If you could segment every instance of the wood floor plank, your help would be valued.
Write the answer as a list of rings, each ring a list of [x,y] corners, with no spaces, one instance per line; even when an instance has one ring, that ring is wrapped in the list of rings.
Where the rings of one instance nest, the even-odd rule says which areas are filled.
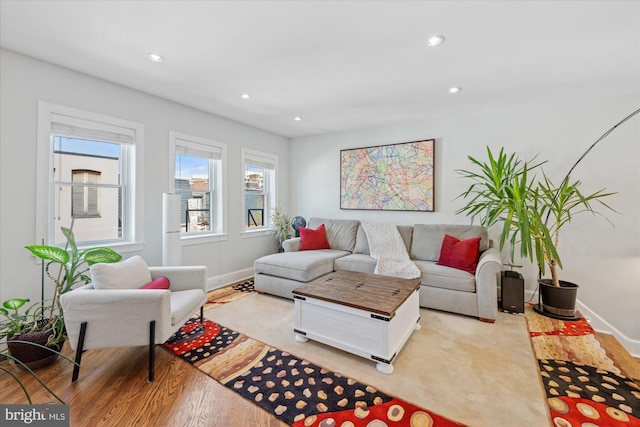
[[[91,350],[84,353],[79,379],[76,383],[71,383],[72,366],[70,362],[60,359],[55,364],[37,371],[38,375],[70,406],[70,425],[79,427],[90,426],[185,426],[243,426],[248,425],[272,427],[281,427],[287,425],[273,416],[201,372],[195,367],[157,346],[155,350],[156,360],[155,382],[148,383],[147,347],[140,347]],[[7,375],[0,373],[0,402],[6,404],[23,404],[28,403],[16,382]],[[24,381],[35,403],[56,403],[56,399],[39,386],[31,376],[4,361],[1,366],[8,367]],[[74,355],[66,343],[63,352],[68,355]]]
[[[640,381],[640,362],[631,356],[631,355],[620,343],[613,335],[596,332],[596,337],[606,351],[607,355],[615,362],[616,366],[620,367],[626,377],[635,379],[635,380]]]

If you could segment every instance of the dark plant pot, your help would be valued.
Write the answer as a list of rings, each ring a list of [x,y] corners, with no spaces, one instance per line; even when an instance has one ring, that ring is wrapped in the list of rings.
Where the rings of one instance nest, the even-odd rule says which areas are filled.
[[[551,279],[539,279],[540,293],[544,310],[554,315],[566,317],[573,317],[575,313],[578,285],[570,282],[560,280],[560,287],[554,286]]]
[[[45,349],[29,343],[33,343],[46,346],[49,338],[54,332],[53,329],[42,331],[36,331],[24,334],[14,335],[7,336],[7,345],[10,355],[14,357],[31,369],[35,369],[52,364],[58,357],[57,352],[61,350],[64,342],[57,343],[48,347],[52,350]],[[10,342],[14,340],[25,341],[28,343],[18,342]],[[22,369],[25,367],[19,363],[15,364]],[[46,321],[40,321],[39,324],[42,322],[46,325]]]

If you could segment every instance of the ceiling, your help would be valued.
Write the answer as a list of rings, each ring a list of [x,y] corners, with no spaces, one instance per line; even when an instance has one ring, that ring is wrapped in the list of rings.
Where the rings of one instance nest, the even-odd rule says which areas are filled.
[[[586,95],[601,96],[637,93],[640,70],[640,3],[636,1],[202,1],[26,1],[0,0],[0,46],[287,137],[294,137],[389,125],[475,111],[490,111],[499,106],[549,102],[559,99],[579,100]],[[447,39],[438,47],[427,47],[425,41],[433,34],[443,34]],[[153,51],[166,59],[155,64],[146,58]],[[457,85],[463,90],[454,96],[446,90]],[[241,99],[243,92],[252,98]]]

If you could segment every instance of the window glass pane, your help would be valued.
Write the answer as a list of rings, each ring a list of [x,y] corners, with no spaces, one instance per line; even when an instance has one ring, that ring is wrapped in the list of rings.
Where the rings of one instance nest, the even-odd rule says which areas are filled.
[[[176,192],[181,194],[181,232],[187,232],[210,231],[212,222],[211,205],[212,196],[211,187],[211,163],[210,159],[182,154],[175,154],[175,188]]]
[[[53,136],[53,177],[54,185],[53,226],[54,244],[65,244],[66,240],[59,227],[70,227],[73,219],[73,230],[76,241],[81,244],[89,241],[110,240],[123,238],[122,218],[124,213],[122,176],[121,171],[123,156],[123,147],[116,143]]]
[[[188,188],[195,190],[209,190],[210,165],[208,158],[197,157],[181,154],[176,154],[175,159],[175,176],[176,180],[187,180],[184,182],[188,183]]]
[[[187,232],[204,231],[209,231],[211,228],[211,218],[210,209],[211,193],[207,192],[197,192],[195,191],[188,194],[182,193],[182,203],[186,206],[184,218],[184,222],[181,226],[181,231]]]
[[[260,191],[264,191],[264,169],[251,166],[245,166],[245,187],[247,190]]]
[[[245,197],[246,219],[246,224],[247,228],[257,227],[261,227],[265,225],[265,208],[264,181],[265,173],[264,169],[246,165],[245,168]]]
[[[72,181],[75,184],[72,188],[72,217],[77,218],[96,217],[100,215],[99,208],[100,204],[99,201],[100,187],[85,184],[99,184],[101,173],[97,171],[77,170],[72,170]]]
[[[101,176],[100,183],[116,185],[120,184],[121,177],[120,172],[122,160],[122,146],[116,143],[86,140],[56,136],[54,139],[54,180],[58,182],[72,182],[71,174],[73,170],[88,170],[99,172]]]
[[[55,184],[54,189],[54,244],[66,244],[66,240],[59,227],[70,227],[72,216],[74,221],[73,230],[76,241],[81,242],[118,239],[123,238],[122,221],[122,189],[118,187],[97,187],[93,186],[77,187],[65,184]],[[87,197],[79,204],[75,199],[78,191],[82,191],[82,197]]]

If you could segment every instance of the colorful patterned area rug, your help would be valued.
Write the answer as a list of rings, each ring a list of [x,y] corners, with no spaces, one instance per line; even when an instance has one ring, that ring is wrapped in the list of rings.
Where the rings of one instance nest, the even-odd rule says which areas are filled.
[[[193,365],[219,382],[272,414],[289,425],[297,427],[359,427],[408,426],[413,427],[444,426],[458,426],[462,425],[439,415],[387,394],[351,378],[327,370],[317,365],[208,320],[201,323],[195,316],[164,344],[165,348]],[[211,307],[241,298],[244,291],[235,289],[235,285],[227,289],[223,288],[210,293]]]
[[[539,363],[540,373],[545,389],[551,417],[556,427],[598,427],[613,426],[640,427],[640,385],[632,379],[624,376],[621,370],[606,353],[595,336],[595,332],[591,326],[584,318],[577,321],[568,321],[558,320],[543,316],[535,312],[531,305],[527,305],[525,312],[533,348]]]

